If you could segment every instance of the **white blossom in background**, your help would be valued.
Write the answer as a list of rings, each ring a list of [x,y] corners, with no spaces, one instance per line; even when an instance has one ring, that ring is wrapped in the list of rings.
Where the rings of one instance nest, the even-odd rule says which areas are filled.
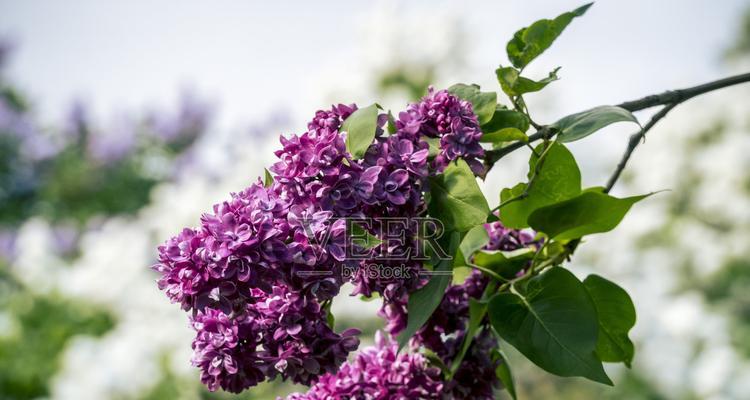
[[[615,194],[626,195],[670,189],[672,191],[657,194],[637,204],[617,229],[609,233],[591,237],[573,261],[587,264],[592,271],[606,276],[625,286],[636,304],[638,319],[634,332],[637,348],[633,369],[672,398],[679,398],[691,392],[704,399],[738,399],[750,393],[750,363],[734,350],[729,335],[729,317],[711,310],[698,290],[680,290],[684,284],[685,262],[690,261],[699,280],[715,273],[727,260],[750,255],[750,195],[747,184],[750,179],[750,109],[747,102],[750,89],[742,86],[687,102],[674,110],[651,131],[628,164],[626,184],[619,183]],[[693,192],[695,212],[717,221],[730,221],[734,228],[730,233],[711,228],[699,218],[670,218],[670,196],[681,195],[680,191]],[[657,232],[673,220],[676,243],[652,246],[646,235]],[[715,143],[692,145],[703,132],[710,132],[719,119],[726,124],[723,135],[714,139]],[[696,172],[702,177],[697,183],[680,186],[687,174]],[[695,350],[698,343],[706,344],[701,350]]]

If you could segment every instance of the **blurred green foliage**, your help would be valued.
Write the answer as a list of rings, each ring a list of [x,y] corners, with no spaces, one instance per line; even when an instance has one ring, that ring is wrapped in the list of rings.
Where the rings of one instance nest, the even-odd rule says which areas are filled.
[[[93,306],[65,299],[55,295],[34,295],[21,284],[12,278],[7,268],[0,263],[0,308],[7,323],[0,335],[0,400],[19,400],[43,397],[49,394],[49,381],[59,367],[61,355],[70,339],[76,335],[88,335],[99,336],[105,333],[114,326],[115,321],[111,315]]]

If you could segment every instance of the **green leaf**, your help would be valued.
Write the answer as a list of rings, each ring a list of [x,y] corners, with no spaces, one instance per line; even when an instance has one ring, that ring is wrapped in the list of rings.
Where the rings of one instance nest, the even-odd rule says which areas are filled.
[[[515,128],[525,133],[529,129],[530,123],[527,116],[517,111],[507,109],[503,106],[498,105],[496,108],[491,120],[481,126],[482,132],[487,135],[508,128]]]
[[[430,178],[431,198],[428,207],[428,211],[431,216],[441,220],[447,230],[456,230],[460,232],[465,232],[477,225],[485,223],[490,210],[486,200],[477,183],[476,179],[467,163],[463,159],[458,159],[444,170],[443,174]]]
[[[269,171],[268,169],[264,169],[265,173],[264,180],[264,187],[269,187],[273,184],[274,180],[272,175]]]
[[[384,241],[375,236],[371,234],[363,228],[358,224],[354,223],[354,220],[347,220],[348,222],[347,229],[350,229],[349,235],[353,245],[358,246],[366,250],[372,249],[378,246],[384,242]]]
[[[517,396],[512,373],[510,366],[504,353],[499,349],[492,349],[493,360],[499,363],[495,371],[496,375],[513,400],[517,400]]]
[[[543,162],[526,197],[520,200],[509,203],[500,210],[500,219],[506,227],[517,229],[529,227],[527,220],[533,211],[539,208],[571,198],[579,194],[581,190],[581,174],[574,157],[565,146],[556,142],[552,142]],[[502,189],[501,194],[501,203],[522,194],[526,188],[526,184],[520,184],[510,189]],[[532,154],[529,163],[529,180],[534,174],[538,160],[536,153]],[[543,144],[536,147],[537,154],[543,151]]]
[[[520,130],[516,128],[505,128],[498,131],[482,135],[479,142],[490,143],[495,143],[513,141],[519,141],[528,142],[529,138],[525,133]]]
[[[326,317],[327,325],[332,329],[336,328],[335,327],[335,318],[331,310],[332,304],[333,303],[329,301],[324,307],[324,309],[326,313]]]
[[[452,280],[451,284],[455,285],[459,285],[463,284],[473,271],[472,267],[465,266],[455,267],[455,265],[453,269]]]
[[[551,127],[558,129],[561,133],[558,133],[557,139],[562,142],[572,142],[583,138],[613,123],[620,122],[634,122],[638,124],[636,117],[629,111],[617,106],[600,106],[578,113],[569,115],[552,124]]]
[[[395,119],[391,111],[388,111],[387,130],[389,134],[395,134],[397,130]]]
[[[451,275],[445,272],[451,271],[453,260],[449,259],[444,259],[439,262],[433,271],[437,272],[440,274],[430,276],[429,282],[424,286],[409,295],[407,309],[408,313],[407,326],[399,335],[397,340],[401,349],[415,333],[422,327],[442,301],[445,291],[451,281]],[[449,250],[448,254],[455,254],[459,244],[460,236],[459,232],[452,232],[450,235],[446,236],[440,241],[441,245],[447,241]]]
[[[549,237],[559,240],[567,240],[579,238],[585,235],[610,231],[618,225],[633,204],[650,195],[642,195],[619,199],[597,191],[585,191],[576,197],[535,210],[528,218],[529,225],[537,231],[546,233]]]
[[[440,369],[442,373],[446,376],[450,375],[450,371],[443,361],[444,360],[433,351],[423,346],[418,350],[427,360],[429,364]]]
[[[595,353],[597,341],[598,327],[596,309],[583,284],[570,272],[560,267],[555,267],[515,288],[518,294],[510,293],[501,293],[494,296],[489,303],[489,315],[492,326],[503,339],[516,348],[535,364],[549,372],[563,377],[580,376],[609,385],[612,384]]]
[[[589,275],[583,282],[596,307],[599,324],[599,335],[597,345],[597,354],[602,361],[609,362],[623,362],[629,369],[634,355],[634,346],[627,333],[632,329],[636,321],[636,310],[630,297],[624,289],[612,282],[596,275]]]
[[[490,121],[495,111],[497,100],[497,94],[493,92],[480,92],[480,87],[477,85],[456,84],[448,88],[448,92],[460,98],[468,101],[472,103],[474,115],[477,115],[478,121],[480,125],[484,124]]]
[[[573,18],[582,16],[593,3],[589,3],[571,12],[567,12],[559,16],[553,20],[543,19],[535,22],[528,27],[523,28],[516,32],[512,40],[507,44],[506,49],[509,58],[513,65],[518,68],[523,68],[534,59],[545,51],[563,31],[572,20]]]
[[[359,109],[350,115],[342,124],[341,131],[347,132],[346,137],[346,145],[347,149],[354,159],[361,159],[365,154],[367,150],[374,140],[377,128],[378,106],[374,104],[367,107]]]
[[[451,377],[458,369],[463,359],[471,344],[472,340],[480,326],[480,325],[486,314],[487,310],[487,304],[473,298],[469,298],[469,322],[465,336],[458,354],[453,360],[451,367]]]
[[[480,224],[469,230],[464,237],[459,246],[457,257],[455,257],[453,266],[454,268],[468,265],[470,259],[475,252],[485,246],[489,241],[489,236],[483,224]]]
[[[440,138],[438,137],[433,138],[431,137],[424,137],[424,140],[428,143],[429,149],[428,157],[432,158],[433,157],[437,156],[440,152],[441,148],[440,147]]]
[[[526,93],[535,92],[539,91],[545,87],[550,83],[559,79],[556,72],[560,69],[559,67],[549,73],[548,77],[538,81],[536,81],[520,76],[520,72],[516,69],[512,67],[501,67],[496,70],[496,75],[503,91],[509,96],[517,96]]]
[[[489,269],[501,276],[508,279],[512,278],[534,258],[535,250],[528,248],[524,248],[511,251],[480,251],[475,253],[473,261],[475,265]]]

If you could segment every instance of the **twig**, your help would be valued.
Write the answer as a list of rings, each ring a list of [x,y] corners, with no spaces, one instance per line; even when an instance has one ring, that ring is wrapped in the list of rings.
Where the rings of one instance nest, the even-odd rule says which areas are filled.
[[[681,102],[676,102],[665,106],[651,118],[651,120],[636,133],[631,135],[626,149],[614,172],[610,177],[606,185],[604,192],[607,193],[611,190],[619,178],[626,165],[635,149],[645,137],[646,133],[660,120],[668,114],[668,113]]]
[[[624,102],[617,106],[633,112],[656,106],[662,105],[679,104],[694,97],[716,90],[746,82],[750,82],[750,73],[746,73],[729,77],[688,88],[669,91],[664,92],[660,94],[651,95],[635,100]],[[486,170],[490,170],[496,162],[508,154],[526,145],[526,143],[520,142],[514,142],[503,148],[485,152],[485,160]],[[532,143],[540,139],[553,137],[557,132],[548,125],[542,127],[529,137],[528,143]]]
[[[750,73],[746,73],[725,78],[688,88],[669,91],[654,95],[647,96],[637,100],[629,101],[620,104],[617,106],[633,112],[660,105],[677,104],[683,102],[699,95],[741,83],[750,82]]]

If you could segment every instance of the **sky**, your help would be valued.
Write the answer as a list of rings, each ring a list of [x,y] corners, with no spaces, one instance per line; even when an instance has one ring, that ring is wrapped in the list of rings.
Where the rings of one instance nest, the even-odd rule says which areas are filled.
[[[32,98],[43,118],[57,119],[74,98],[90,102],[98,112],[105,113],[173,102],[179,89],[194,89],[220,104],[219,122],[225,126],[245,123],[281,106],[301,115],[310,114],[294,105],[317,101],[310,92],[320,90],[313,82],[334,70],[344,73],[360,66],[364,39],[361,28],[367,24],[373,9],[383,5],[372,2],[334,1],[313,2],[187,1],[114,1],[80,0],[70,1],[0,0],[0,34],[16,42],[17,48],[10,66],[10,75]],[[749,2],[736,0],[641,0],[627,1],[601,0],[581,19],[573,23],[559,41],[529,68],[529,75],[539,77],[560,64],[562,80],[550,88],[556,112],[561,115],[599,104],[617,102],[661,90],[694,84],[721,77],[720,53],[735,36],[740,13]],[[515,30],[539,18],[550,17],[579,6],[583,1],[424,1],[400,2],[387,1],[401,13],[413,14],[428,20],[438,11],[455,14],[467,30],[467,76],[456,76],[455,80],[495,85],[492,71],[504,58],[504,45]],[[336,80],[326,83],[336,92]]]

